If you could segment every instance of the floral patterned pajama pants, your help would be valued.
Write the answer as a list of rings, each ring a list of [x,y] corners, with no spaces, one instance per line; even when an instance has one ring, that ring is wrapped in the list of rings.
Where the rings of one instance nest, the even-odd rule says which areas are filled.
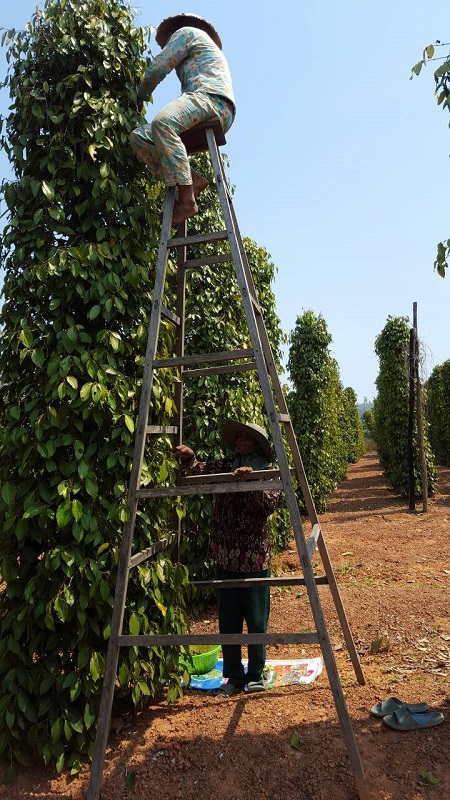
[[[214,116],[220,119],[224,132],[230,128],[234,118],[234,109],[232,103],[223,97],[202,92],[184,92],[181,96],[164,107],[150,123],[146,123],[132,131],[130,138],[131,147],[137,157],[147,165],[168,186],[192,184],[192,177],[186,149],[180,137],[180,133]]]

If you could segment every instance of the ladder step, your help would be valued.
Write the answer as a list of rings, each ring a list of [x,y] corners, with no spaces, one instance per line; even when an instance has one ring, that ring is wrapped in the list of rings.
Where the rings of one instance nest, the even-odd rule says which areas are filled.
[[[146,434],[155,434],[170,435],[178,433],[178,427],[174,426],[170,426],[146,425]]]
[[[243,350],[217,352],[208,354],[202,354],[180,357],[175,357],[168,359],[161,359],[153,361],[153,368],[171,367],[191,365],[221,361],[249,358],[253,357],[254,354],[252,349],[242,349]]]
[[[271,586],[288,586],[305,585],[305,579],[301,577],[293,576],[291,577],[277,577],[217,580],[194,581],[193,585],[198,588],[211,588],[215,589],[220,588],[247,588],[250,586],[266,585]],[[328,579],[326,575],[315,577],[316,585],[328,585]]]
[[[179,485],[190,485],[210,483],[238,483],[237,479],[233,473],[209,473],[207,474],[182,476],[179,481]],[[266,470],[254,470],[246,480],[248,482],[272,479],[278,479],[282,476],[280,470],[274,469],[268,469]],[[295,475],[295,469],[290,469],[291,474]],[[252,490],[256,490],[254,487]]]
[[[278,420],[283,423],[289,423],[291,422],[291,418],[289,414],[280,414],[282,413],[278,414]]]
[[[181,322],[180,317],[168,309],[164,306],[161,306],[161,311],[162,315],[163,315],[175,324],[179,326]]]
[[[133,555],[129,561],[129,569],[148,559],[158,552],[171,546],[177,539],[177,534],[175,532],[169,536],[154,543],[149,547],[142,551]]]
[[[223,374],[237,372],[249,371],[258,369],[256,362],[249,362],[244,364],[226,365],[221,366],[188,370],[183,370],[183,378],[187,378],[198,377],[202,375]]]
[[[193,244],[199,244],[228,239],[228,234],[226,230],[220,231],[207,233],[184,237],[177,237],[167,240],[167,248],[174,247],[178,247]]]
[[[201,635],[189,634],[134,635],[118,635],[118,646],[135,646],[152,647],[161,645],[166,646],[188,645],[193,643],[204,644],[257,644],[261,643],[272,644],[293,644],[297,643],[312,644],[318,644],[320,640],[316,631],[300,633],[271,633],[263,634],[259,633],[245,634],[205,634]]]
[[[185,269],[195,268],[203,266],[212,265],[220,263],[224,263],[232,261],[232,257],[231,253],[221,255],[202,258],[189,260],[185,261],[183,265]]]
[[[172,497],[192,495],[222,494],[227,493],[243,493],[247,492],[268,490],[278,492],[284,490],[281,481],[275,480],[260,480],[256,488],[253,481],[249,480],[237,482],[235,478],[235,483],[204,483],[198,485],[163,487],[151,489],[141,489],[136,491],[135,496],[139,499],[165,497]]]

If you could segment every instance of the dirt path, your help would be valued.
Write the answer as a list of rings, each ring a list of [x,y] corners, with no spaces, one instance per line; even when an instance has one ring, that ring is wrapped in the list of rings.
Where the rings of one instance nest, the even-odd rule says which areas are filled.
[[[409,513],[404,503],[385,487],[376,457],[372,454],[350,467],[321,521],[344,605],[365,673],[365,687],[357,684],[328,587],[319,590],[348,706],[369,785],[371,800],[417,800],[450,798],[450,631],[449,608],[450,562],[450,470],[440,470],[440,493],[430,503],[428,514]],[[101,800],[159,798],[163,800],[331,800],[358,800],[325,670],[312,687],[287,687],[257,695],[218,699],[193,690],[172,707],[162,703],[150,705],[131,718],[120,720],[120,732],[111,736]],[[21,773],[13,787],[4,788],[2,796],[12,800],[84,799],[89,770],[73,781],[40,768]],[[391,694],[408,701],[426,701],[447,718],[439,727],[410,732],[395,732],[367,713],[374,703]],[[290,590],[272,590],[271,631],[313,629],[306,592],[295,587]],[[318,655],[317,647],[279,646],[268,648],[269,659]],[[283,553],[276,566],[278,570],[299,573],[295,547]],[[194,626],[200,632],[217,631],[214,608]],[[134,772],[134,789],[127,788],[126,777]],[[289,745],[294,732],[298,737],[298,750]]]

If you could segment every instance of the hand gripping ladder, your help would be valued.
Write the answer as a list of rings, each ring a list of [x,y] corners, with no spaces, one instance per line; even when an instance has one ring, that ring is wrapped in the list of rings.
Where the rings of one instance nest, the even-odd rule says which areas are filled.
[[[218,147],[226,142],[218,119],[196,126],[182,136],[189,154],[209,150],[226,230],[188,236],[186,222],[179,224],[176,238],[170,238],[176,188],[170,187],[166,192],[136,437],[128,495],[129,520],[124,525],[104,682],[87,800],[98,800],[99,796],[111,714],[119,650],[123,646],[147,646],[192,644],[313,643],[320,645],[356,787],[360,800],[368,800],[368,789],[325,622],[317,586],[326,583],[331,592],[357,680],[364,685],[364,677],[339,592],[276,369],[256,290],[238,226]],[[138,553],[131,554],[138,503],[150,497],[169,497],[255,490],[255,480],[259,491],[266,489],[284,491],[304,578],[272,578],[250,579],[252,584],[287,585],[306,585],[316,630],[310,633],[287,633],[204,635],[124,635],[122,631],[129,571],[135,566],[171,544],[177,538],[177,532]],[[141,488],[141,473],[147,436],[154,434],[173,434],[175,446],[182,441],[183,409],[183,380],[195,376],[245,370],[257,370],[279,468],[253,473],[252,480],[237,482],[231,475],[195,476],[180,478],[176,486],[147,489]],[[191,267],[230,261],[234,262],[235,270],[252,345],[250,349],[184,356],[184,341],[186,272]],[[148,420],[154,370],[176,366],[181,374],[176,391],[177,422],[176,426],[151,426]],[[163,302],[168,251],[176,247],[178,261],[176,314],[165,308]],[[176,357],[164,360],[155,358],[162,314],[176,325]],[[228,254],[187,261],[187,246],[228,240],[230,250]],[[310,534],[306,539],[292,478],[293,473],[300,486],[311,526]],[[202,587],[229,588],[248,585],[249,580],[218,581],[199,581]],[[317,546],[326,575],[317,577],[313,574],[312,557]],[[286,436],[294,468],[290,467],[282,433]],[[233,360],[240,363],[222,365]],[[200,363],[213,366],[199,368]]]

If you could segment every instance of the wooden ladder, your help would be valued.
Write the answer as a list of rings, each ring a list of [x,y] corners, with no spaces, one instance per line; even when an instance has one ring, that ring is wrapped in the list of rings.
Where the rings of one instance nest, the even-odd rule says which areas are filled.
[[[166,192],[136,436],[128,493],[129,520],[124,524],[104,681],[87,800],[99,800],[120,647],[200,644],[312,643],[320,645],[343,736],[360,800],[369,800],[365,776],[341,684],[316,585],[325,584],[329,586],[357,680],[364,685],[364,678],[302,462],[288,410],[275,365],[255,286],[238,226],[218,146],[226,142],[218,119],[195,127],[182,136],[189,153],[209,150],[225,224],[225,230],[188,236],[186,221],[178,226],[176,238],[171,238],[172,216],[175,200],[175,187],[169,187]],[[259,490],[284,491],[304,578],[278,577],[222,581],[202,581],[195,584],[203,587],[232,588],[258,584],[306,586],[316,630],[307,633],[228,634],[224,635],[124,635],[122,631],[129,573],[132,568],[175,542],[179,531],[139,552],[131,554],[138,504],[148,498],[254,491]],[[181,444],[183,420],[183,381],[191,377],[244,370],[257,370],[279,469],[254,472],[251,480],[237,482],[231,474],[190,476],[179,479],[175,487],[141,488],[141,474],[147,438],[151,434],[174,435],[174,445]],[[233,260],[252,345],[250,349],[184,356],[186,274],[189,269]],[[178,367],[180,375],[176,390],[177,424],[173,426],[154,426],[149,424],[149,410],[154,371],[166,367]],[[171,247],[177,249],[177,305],[174,313],[163,306],[168,251]],[[160,324],[162,315],[176,325],[176,357],[168,359],[156,359]],[[224,240],[229,242],[230,253],[187,261],[187,247]],[[305,534],[293,483],[293,476],[299,483],[311,526],[308,538]],[[314,574],[311,560],[317,546],[325,573],[318,578]],[[283,434],[286,438],[294,468],[290,467]]]

